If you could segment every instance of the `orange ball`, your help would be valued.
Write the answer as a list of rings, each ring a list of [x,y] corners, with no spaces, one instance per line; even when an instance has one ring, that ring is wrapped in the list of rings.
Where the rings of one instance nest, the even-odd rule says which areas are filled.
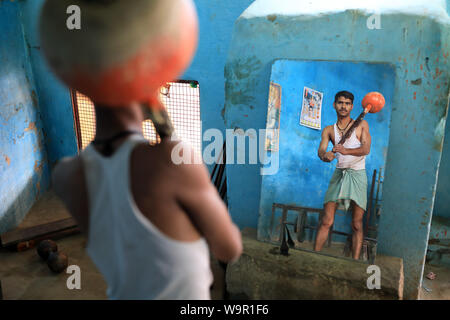
[[[377,92],[370,92],[363,98],[362,103],[363,108],[365,109],[370,105],[371,107],[369,111],[371,113],[376,113],[380,111],[385,105],[385,99],[383,95],[381,93]]]
[[[78,90],[96,103],[112,107],[128,105],[133,102],[149,102],[158,106],[159,88],[167,82],[177,79],[190,64],[195,53],[198,40],[198,18],[192,0],[119,0],[109,1],[63,0],[46,0],[42,10],[40,20],[40,33],[42,50],[51,68],[58,77],[71,88]],[[80,8],[80,29],[70,29],[67,24],[72,15],[66,11],[73,4]]]

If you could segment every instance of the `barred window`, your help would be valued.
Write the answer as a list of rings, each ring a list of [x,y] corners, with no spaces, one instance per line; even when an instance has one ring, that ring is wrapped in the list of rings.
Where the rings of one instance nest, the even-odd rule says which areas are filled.
[[[166,108],[174,126],[177,136],[183,140],[190,143],[195,150],[201,154],[201,130],[199,85],[198,81],[184,80],[167,83],[160,91],[160,97],[162,102]],[[94,139],[96,127],[94,104],[89,98],[76,91],[72,91],[72,97],[75,125],[79,150],[83,149]],[[158,143],[160,139],[156,132],[152,122],[149,119],[142,122],[144,136],[151,144]]]

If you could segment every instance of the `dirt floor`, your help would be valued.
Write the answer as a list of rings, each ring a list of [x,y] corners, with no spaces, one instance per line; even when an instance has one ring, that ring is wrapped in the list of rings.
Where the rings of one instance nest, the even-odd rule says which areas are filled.
[[[345,255],[344,252],[345,243],[339,242],[332,242],[330,246],[328,246],[328,242],[326,242],[323,247],[320,253],[321,254],[347,259],[352,259],[350,251],[349,255]],[[291,250],[302,250],[310,252],[314,252],[314,241],[306,241],[300,242],[295,239],[292,239],[296,247]],[[274,242],[274,245],[280,246],[278,242]],[[362,254],[361,259],[362,261]]]
[[[46,263],[38,255],[35,249],[31,249],[21,252],[11,252],[5,249],[0,249],[0,277],[3,295],[3,299],[9,300],[106,300],[106,284],[102,276],[94,265],[84,249],[85,243],[85,237],[80,234],[61,239],[56,241],[58,245],[58,251],[64,252],[68,257],[69,261],[69,265],[76,265],[80,267],[81,273],[81,290],[74,289],[70,291],[67,287],[67,281],[70,275],[64,272],[59,274],[53,273],[48,267]],[[223,299],[224,291],[224,273],[220,266],[214,261],[211,261],[211,268],[213,272],[215,281],[211,291],[211,295],[212,299]]]
[[[450,300],[450,268],[445,267],[426,264],[424,270],[424,278],[422,287],[419,294],[419,298],[422,300]],[[437,275],[434,280],[430,280],[425,277],[430,271]]]
[[[19,252],[0,247],[0,279],[3,299],[8,300],[28,299],[35,300],[101,300],[106,299],[106,283],[85,250],[86,239],[81,233],[56,240],[58,251],[65,253],[68,257],[68,264],[80,266],[81,273],[81,290],[75,289],[71,290],[67,288],[67,280],[72,275],[65,272],[58,274],[53,273],[48,267],[46,262],[39,257],[34,247],[25,251]],[[35,204],[17,229],[22,229],[71,217],[64,206],[58,199],[53,192],[49,191]],[[211,292],[212,299],[224,299],[225,273],[215,259],[211,259],[211,267],[214,277],[214,282]]]
[[[43,195],[40,200],[37,201],[30,210],[24,219],[17,228],[21,229],[57,221],[59,220],[66,219],[71,217],[64,205],[57,197],[51,189]]]
[[[27,299],[46,300],[52,300],[57,299],[66,300],[79,299],[83,300],[100,299],[106,299],[106,285],[101,274],[98,271],[84,250],[84,237],[80,234],[61,239],[56,241],[58,246],[58,251],[65,253],[68,257],[69,261],[69,265],[76,265],[80,267],[81,273],[81,289],[68,290],[66,283],[70,275],[64,272],[59,274],[55,274],[48,268],[47,263],[40,258],[34,248],[21,252],[10,252],[4,249],[0,250],[0,278],[2,285],[3,299],[8,300]]]
[[[35,247],[19,253],[0,247],[0,277],[3,299],[10,300],[30,299],[35,300],[101,300],[106,299],[106,284],[103,278],[85,251],[85,238],[81,233],[56,240],[59,251],[63,252],[69,257],[69,265],[76,265],[80,267],[81,273],[81,290],[75,289],[71,290],[67,288],[67,280],[71,275],[64,272],[59,274],[51,272],[46,263],[38,256]],[[67,218],[70,216],[62,204],[53,193],[49,192],[38,201],[18,228],[24,228]],[[435,280],[429,280],[424,277],[423,287],[420,293],[420,299],[427,300],[450,300],[450,269],[438,266],[425,265],[425,276],[431,271],[437,275]],[[224,271],[218,264],[216,260],[211,259],[211,267],[214,277],[214,283],[211,290],[211,299],[218,300],[225,298],[225,276]],[[335,256],[343,256],[343,243],[333,243],[331,247],[324,246],[323,253]],[[301,243],[294,240],[297,247],[302,247],[308,250],[312,250],[312,243],[306,241]]]

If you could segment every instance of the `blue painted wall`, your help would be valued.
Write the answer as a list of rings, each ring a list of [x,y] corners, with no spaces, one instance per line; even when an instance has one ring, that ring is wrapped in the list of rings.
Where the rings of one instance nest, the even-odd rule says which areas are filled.
[[[351,118],[356,119],[362,111],[361,103],[363,98],[368,92],[377,91],[383,94],[387,102],[383,110],[375,114],[368,114],[365,118],[369,125],[372,138],[371,151],[366,158],[367,179],[369,184],[367,192],[369,198],[373,170],[385,167],[387,152],[394,87],[395,74],[392,66],[384,64],[375,64],[344,62],[310,61],[279,60],[273,63],[270,81],[281,85],[282,89],[280,124],[279,159],[279,169],[276,174],[262,176],[261,196],[259,209],[258,240],[269,240],[270,224],[273,202],[306,207],[321,208],[328,185],[336,166],[336,161],[325,163],[318,158],[317,151],[320,143],[322,130],[312,129],[299,124],[302,107],[303,88],[307,87],[323,93],[322,110],[322,129],[329,125],[333,125],[338,120],[333,105],[335,95],[338,91],[345,90],[352,92],[355,97]],[[334,230],[351,233],[351,213],[337,212],[334,223]],[[317,225],[318,215],[311,213],[308,224]],[[346,241],[345,236],[333,235],[333,241]],[[296,212],[291,212],[292,218],[296,218]],[[328,152],[333,148],[330,142]],[[370,74],[377,75],[373,77],[366,77]],[[278,216],[282,210],[278,209]]]
[[[378,252],[403,258],[405,266],[405,297],[416,299],[421,281],[431,219],[438,167],[440,162],[444,131],[435,130],[446,118],[450,63],[449,54],[449,27],[428,17],[402,14],[382,14],[382,30],[368,30],[366,22],[369,14],[354,10],[344,12],[307,16],[296,16],[290,17],[273,15],[248,19],[241,17],[236,23],[226,67],[226,124],[228,128],[261,129],[265,127],[267,111],[268,87],[272,62],[276,59],[325,60],[344,61],[383,62],[394,65],[396,73],[394,99],[392,106],[391,128],[384,186],[384,209],[380,218]],[[227,172],[229,196],[229,207],[233,216],[241,226],[257,227],[261,185],[260,165],[227,165]]]
[[[433,212],[433,216],[437,215],[444,218],[450,219],[450,129],[449,118],[447,117],[447,121],[445,128],[445,137],[443,147],[442,157],[439,170],[438,183],[435,200],[435,204]]]
[[[18,2],[0,1],[1,9],[0,33],[3,41],[0,45],[3,54],[0,58],[0,70],[10,70],[21,67],[7,77],[3,71],[1,89],[7,93],[8,99],[1,97],[0,104],[20,106],[20,110],[25,110],[34,114],[27,119],[36,124],[42,154],[38,152],[30,156],[28,150],[26,160],[19,163],[19,159],[24,158],[23,151],[19,151],[11,139],[14,135],[21,136],[23,132],[17,127],[18,121],[8,128],[2,127],[0,144],[2,153],[0,161],[1,183],[0,232],[12,228],[20,222],[36,199],[49,188],[49,171],[57,160],[65,156],[74,156],[77,152],[77,147],[70,91],[50,71],[41,54],[37,29],[39,14],[44,0],[23,0]],[[236,0],[225,2],[217,0],[195,0],[198,12],[200,25],[199,46],[192,64],[182,78],[200,81],[201,115],[203,130],[214,128],[224,131],[224,68],[234,22],[243,10],[250,4],[253,0]],[[16,175],[26,172],[20,177],[27,181],[37,159],[36,170],[42,173],[42,179],[36,178],[26,186]],[[23,90],[31,92],[33,100],[33,109],[27,104],[29,99]],[[25,116],[18,112],[22,122],[26,121]],[[12,77],[16,77],[16,83],[12,85]],[[7,111],[0,110],[3,116],[11,110]],[[41,193],[36,193],[36,184]],[[7,187],[11,179],[16,180]],[[27,84],[23,88],[23,80]],[[34,145],[33,141],[27,143]]]
[[[239,19],[235,26],[234,42],[230,45],[233,22],[252,1],[196,0],[200,23],[200,41],[195,60],[182,78],[199,80],[203,128],[265,128],[270,67],[275,58],[384,62],[395,65],[397,75],[393,107],[391,132],[386,175],[385,206],[380,252],[405,258],[406,265],[407,293],[415,294],[421,275],[435,188],[436,174],[443,134],[433,130],[445,116],[447,102],[449,70],[448,47],[449,31],[440,24],[427,18],[414,16],[388,15],[383,17],[382,30],[366,30],[366,14],[354,11],[307,20],[274,16],[249,20]],[[39,42],[35,34],[37,17],[42,0],[24,0],[19,2],[21,11],[17,12],[17,3],[0,2],[7,12],[0,22],[8,30],[19,25],[10,18],[20,13],[25,33],[25,48],[12,54],[10,48],[5,51],[5,43],[11,43],[6,31],[1,31],[8,41],[2,43],[2,57],[7,54],[19,61],[29,49],[36,82],[36,92],[43,123],[36,122],[37,129],[43,126],[50,165],[63,156],[77,153],[69,91],[52,76],[40,57]],[[258,165],[228,165],[230,212],[241,227],[257,227],[261,182]],[[3,165],[2,180],[6,172],[17,181],[17,176]],[[20,192],[16,190],[5,199],[18,199]],[[35,162],[31,161],[22,172],[33,168]],[[229,56],[224,78],[224,67],[228,52]],[[44,161],[42,165],[44,178],[47,166]],[[308,45],[301,43],[300,39],[308,39]],[[10,145],[0,141],[2,149]],[[420,84],[412,84],[417,79],[423,80]],[[30,158],[45,156],[37,153]],[[41,192],[46,184],[41,182]]]
[[[45,134],[45,141],[47,146],[49,166],[52,168],[57,160],[63,157],[77,155],[77,143],[75,131],[72,105],[70,93],[67,87],[58,80],[49,69],[41,54],[38,33],[38,21],[40,10],[45,0],[27,0],[20,2],[21,14],[21,19],[24,28],[26,44],[30,52],[30,59],[33,70]]]
[[[0,1],[0,234],[18,225],[31,207],[35,200],[49,187],[49,175],[47,161],[47,156],[37,95],[30,63],[21,25],[19,5],[15,2],[7,1]]]
[[[190,67],[181,78],[200,81],[201,118],[203,131],[209,128],[215,128],[224,131],[224,68],[234,22],[243,10],[250,4],[253,0],[236,0],[224,2],[217,0],[195,0],[199,18],[200,32],[198,49]],[[48,148],[50,165],[53,166],[55,161],[65,156],[71,156],[77,154],[77,147],[74,127],[72,107],[69,90],[58,80],[51,73],[42,57],[40,50],[40,44],[37,32],[38,15],[44,0],[25,0],[20,2],[22,17],[27,43],[31,53],[31,60],[36,80],[36,85],[42,112],[46,135],[46,141]]]
[[[201,110],[202,130],[204,131],[210,128],[214,128],[218,129],[224,133],[225,127],[224,121],[225,103],[225,84],[224,69],[227,57],[233,29],[234,23],[239,16],[254,0],[234,0],[230,1],[212,0],[194,0],[198,13],[200,30],[198,50],[190,67],[182,78],[192,80],[197,80],[200,84],[200,96]],[[207,141],[203,143],[203,148],[211,142]]]

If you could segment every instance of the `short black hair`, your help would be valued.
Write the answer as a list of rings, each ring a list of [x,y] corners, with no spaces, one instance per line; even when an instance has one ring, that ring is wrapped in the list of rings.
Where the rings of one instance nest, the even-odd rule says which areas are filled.
[[[351,92],[345,91],[339,91],[335,96],[335,101],[333,102],[337,102],[337,101],[339,97],[343,97],[347,99],[350,99],[353,105],[354,97],[354,96]]]

